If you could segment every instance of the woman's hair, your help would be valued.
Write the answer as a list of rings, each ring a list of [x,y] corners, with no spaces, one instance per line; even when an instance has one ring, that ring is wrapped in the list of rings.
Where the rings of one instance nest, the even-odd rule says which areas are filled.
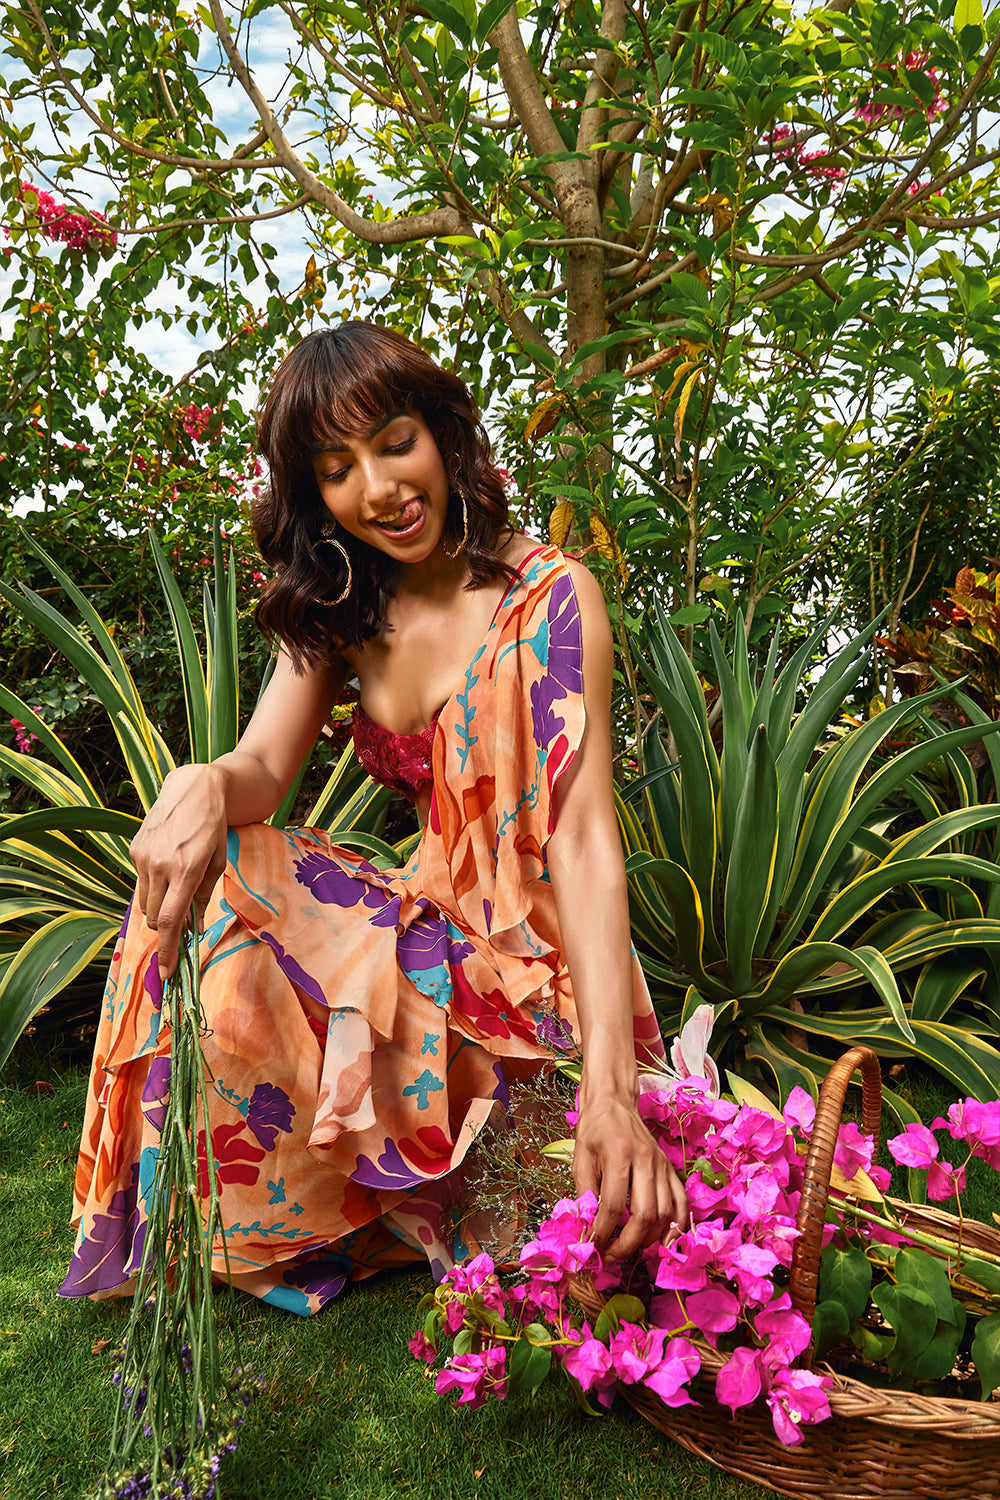
[[[461,494],[466,495],[468,536],[462,548],[472,574],[468,587],[477,587],[498,576],[514,576],[498,554],[498,540],[509,528],[505,490],[476,408],[463,380],[439,367],[427,354],[403,336],[367,322],[349,321],[305,336],[280,365],[258,419],[258,446],[269,467],[269,483],[251,508],[256,543],[274,575],[257,605],[256,619],[268,638],[280,637],[296,667],[328,660],[342,643],[360,647],[378,631],[397,582],[395,561],[338,528],[337,538],[349,555],[354,582],[341,604],[318,602],[338,594],[343,571],[331,546],[315,547],[330,519],[316,483],[312,460],[351,434],[366,431],[394,411],[413,411],[423,417],[441,453],[451,490],[444,531],[453,549],[461,542],[463,529]]]

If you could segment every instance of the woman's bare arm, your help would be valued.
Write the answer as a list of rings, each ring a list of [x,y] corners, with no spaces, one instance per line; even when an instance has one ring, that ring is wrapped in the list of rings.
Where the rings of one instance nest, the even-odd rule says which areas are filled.
[[[225,865],[228,828],[265,820],[277,808],[314,743],[347,675],[347,668],[329,666],[296,673],[287,654],[282,650],[271,679],[236,749],[211,763],[182,766],[169,773],[158,797],[129,848],[137,873],[137,900],[149,926],[157,931],[160,974],[167,978],[176,968],[180,937],[193,902],[200,919]]]
[[[605,603],[595,580],[581,564],[569,563],[581,611],[586,729],[576,759],[559,781],[556,824],[547,849],[548,867],[581,1028],[584,1059],[573,1170],[578,1191],[593,1190],[601,1200],[594,1237],[603,1246],[629,1204],[629,1220],[608,1253],[621,1258],[658,1239],[672,1221],[685,1222],[688,1209],[682,1185],[636,1111],[637,1085],[633,1035],[633,981],[626,877],[613,800],[610,718],[613,650]]]

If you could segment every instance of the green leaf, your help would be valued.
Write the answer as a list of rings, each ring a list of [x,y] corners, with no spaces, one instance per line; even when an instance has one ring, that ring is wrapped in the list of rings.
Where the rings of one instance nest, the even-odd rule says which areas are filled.
[[[953,1296],[945,1265],[942,1261],[917,1248],[902,1247],[895,1258],[894,1274],[898,1285],[921,1291],[931,1298],[939,1321],[954,1323]]]
[[[233,750],[239,737],[239,683],[235,565],[233,554],[230,549],[227,567],[224,562],[221,539],[216,525],[214,532],[214,559],[215,591],[214,600],[205,599],[206,636],[209,642],[209,668],[206,674],[209,709],[209,760]]]
[[[982,0],[957,0],[953,21],[955,35],[959,36],[969,26],[983,27],[984,15]]]
[[[1000,1384],[1000,1312],[981,1319],[977,1325],[971,1348],[971,1356],[981,1382],[981,1399],[985,1402]]]
[[[950,1374],[954,1367],[964,1329],[966,1316],[964,1306],[955,1300],[953,1315],[947,1320],[939,1320],[935,1336],[915,1361],[912,1374],[914,1381],[932,1381],[941,1379]]]
[[[914,1368],[919,1357],[930,1345],[937,1331],[938,1320],[934,1300],[924,1292],[884,1282],[873,1290],[872,1299],[894,1331],[895,1339],[889,1358],[889,1367],[893,1374],[912,1383]]]
[[[530,1394],[537,1390],[550,1371],[552,1360],[551,1349],[538,1346],[523,1338],[515,1343],[508,1359],[508,1389],[510,1393],[522,1390]]]
[[[766,726],[760,725],[756,730],[750,752],[743,790],[737,813],[724,891],[725,952],[734,988],[745,992],[753,987],[751,960],[757,949],[761,923],[768,904],[775,864],[778,817],[778,787],[774,761],[768,744]]]
[[[872,1277],[872,1265],[863,1252],[854,1246],[840,1247],[830,1245],[823,1251],[820,1266],[820,1293],[823,1299],[833,1299],[844,1308],[849,1322],[853,1323],[864,1313],[870,1296]]]
[[[449,0],[424,0],[424,9],[437,21],[444,26],[462,46],[468,46],[472,39],[472,30],[462,10],[458,4],[449,3]]]
[[[697,33],[697,41],[710,55],[717,59],[736,80],[743,80],[749,71],[750,63],[747,53],[728,37],[721,34],[705,30]]]
[[[475,30],[476,40],[481,44],[485,43],[494,28],[511,7],[513,0],[486,0],[480,7]]]
[[[816,1305],[812,1325],[817,1357],[821,1357],[831,1348],[848,1335],[852,1321],[845,1307],[838,1300],[826,1298]]]
[[[617,1332],[622,1322],[641,1323],[645,1317],[645,1309],[640,1299],[622,1292],[608,1299],[600,1313],[594,1326],[594,1336],[603,1343],[608,1344],[613,1334]]]
[[[89,912],[71,912],[55,918],[31,936],[7,966],[0,981],[0,1067],[6,1062],[15,1043],[32,1016],[79,973],[116,935],[119,925]]]
[[[851,1340],[863,1357],[877,1363],[887,1360],[892,1350],[895,1340],[893,1335],[871,1329],[863,1324],[856,1324],[851,1330]]]
[[[181,666],[181,674],[187,715],[190,757],[193,762],[204,762],[212,759],[209,732],[209,710],[204,671],[192,622],[173,573],[168,564],[155,534],[150,532],[149,537],[153,559],[168,607]]]
[[[1000,1294],[1000,1267],[994,1263],[985,1261],[977,1257],[964,1254],[956,1267],[957,1273],[975,1283],[984,1290],[995,1296]]]

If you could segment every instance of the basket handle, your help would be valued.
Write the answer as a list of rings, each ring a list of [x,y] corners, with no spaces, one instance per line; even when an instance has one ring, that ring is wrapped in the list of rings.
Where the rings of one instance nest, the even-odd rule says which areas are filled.
[[[856,1069],[862,1072],[862,1131],[873,1138],[877,1151],[880,1134],[881,1098],[881,1076],[877,1056],[870,1048],[858,1046],[845,1053],[830,1069],[821,1086],[814,1125],[803,1171],[803,1184],[797,1221],[799,1233],[793,1253],[789,1290],[793,1306],[805,1315],[811,1325],[816,1304],[822,1238],[834,1151],[848,1084]]]

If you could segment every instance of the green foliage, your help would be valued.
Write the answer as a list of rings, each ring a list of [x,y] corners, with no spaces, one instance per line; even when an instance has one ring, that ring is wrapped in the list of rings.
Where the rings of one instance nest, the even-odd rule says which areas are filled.
[[[969,1355],[980,1378],[982,1397],[985,1401],[1000,1382],[1000,1315],[990,1310],[997,1269],[994,1264],[962,1254],[960,1233],[956,1248],[939,1242],[933,1252],[911,1245],[889,1253],[887,1268],[872,1288],[873,1267],[861,1248],[853,1244],[829,1245],[823,1253],[820,1268],[819,1294],[813,1328],[817,1355],[821,1355],[848,1337],[865,1359],[885,1364],[891,1384],[907,1390],[937,1382],[950,1375],[962,1350]],[[881,1326],[873,1326],[870,1303],[881,1313]]]
[[[247,1363],[268,1381],[268,1390],[251,1405],[221,1479],[228,1500],[420,1500],[439,1495],[457,1500],[574,1500],[593,1494],[626,1495],[637,1489],[665,1500],[768,1500],[767,1492],[726,1475],[661,1437],[623,1402],[596,1423],[574,1409],[548,1381],[533,1399],[487,1405],[471,1424],[464,1413],[447,1410],[406,1350],[415,1303],[430,1281],[426,1269],[373,1278],[327,1305],[322,1316],[303,1320],[249,1297],[217,1297],[216,1312],[224,1339],[238,1337]],[[96,1487],[114,1411],[113,1358],[128,1319],[128,1301],[65,1301],[56,1295],[74,1244],[67,1212],[87,1091],[87,1073],[72,1071],[21,1043],[0,1078],[0,1166],[6,1193],[0,1224],[0,1285],[4,1334],[0,1347],[0,1423],[10,1449],[4,1460],[4,1484],[12,1500],[32,1500],[43,1494],[88,1497]],[[38,1079],[52,1084],[51,1094],[30,1088]]]
[[[24,725],[54,762],[0,745],[0,765],[45,805],[30,813],[0,813],[0,1066],[31,1016],[93,963],[106,966],[134,881],[127,848],[140,823],[133,814],[108,807],[84,769],[38,714],[8,687],[0,683],[0,707]],[[62,568],[36,546],[37,553],[71,600],[83,622],[78,627],[31,587],[0,584],[0,595],[10,610],[41,633],[68,662],[107,715],[139,803],[147,811],[175,760],[139,695],[122,653],[92,604]],[[192,759],[207,759],[233,748],[240,734],[239,669],[236,574],[233,556],[225,560],[218,534],[214,544],[214,590],[204,587],[206,646],[203,662],[180,590],[155,536],[149,541],[174,625]],[[350,751],[345,751],[305,819],[310,825],[336,830],[339,842],[365,849],[375,858],[398,863],[398,852],[377,837],[390,795],[365,777]],[[282,827],[294,806],[297,782],[270,821]]]
[[[636,939],[667,1035],[706,998],[716,1009],[715,1036],[728,1046],[745,1037],[747,1053],[773,1074],[783,1093],[797,1083],[814,1090],[827,1065],[798,1039],[804,1035],[842,1048],[863,1041],[885,1056],[919,1056],[972,1096],[992,1099],[1000,1088],[996,971],[1000,934],[994,894],[1000,877],[997,861],[969,851],[972,838],[1000,826],[1000,809],[976,802],[974,778],[955,751],[976,730],[934,730],[899,754],[879,761],[879,752],[892,735],[943,696],[944,686],[894,706],[831,742],[829,725],[867,668],[874,626],[842,647],[795,709],[815,639],[806,639],[779,672],[777,632],[761,674],[754,673],[740,617],[731,661],[712,630],[722,750],[716,748],[702,683],[660,609],[649,628],[646,674],[668,733],[651,730],[645,744],[644,776],[619,802]],[[921,786],[917,773],[943,757],[956,768],[962,805],[947,812]],[[988,744],[999,725],[980,724]],[[639,794],[648,804],[644,826]]]
[[[0,194],[10,226],[9,349],[0,394],[0,473],[8,493],[86,513],[92,533],[145,506],[159,527],[175,514],[212,509],[231,525],[251,483],[246,384],[265,378],[288,343],[309,327],[345,313],[374,313],[455,363],[490,403],[521,492],[518,519],[572,530],[606,576],[622,646],[634,643],[649,594],[655,590],[687,633],[687,647],[713,614],[732,630],[737,596],[746,603],[751,637],[788,611],[809,616],[849,554],[852,606],[869,615],[868,566],[914,519],[877,457],[914,441],[914,413],[955,411],[1000,350],[993,310],[999,279],[1000,180],[992,144],[998,102],[996,14],[922,0],[902,11],[868,0],[831,8],[768,3],[691,10],[682,0],[475,6],[448,0],[405,10],[374,0],[301,10],[270,0],[187,9],[165,0],[148,22],[123,27],[108,6],[49,0],[3,7],[4,89],[15,108],[0,117]],[[160,326],[206,345],[179,379],[134,348],[133,330]],[[288,215],[300,248],[278,256],[269,225]],[[54,207],[23,183],[51,184]],[[967,426],[973,449],[985,427]]]

